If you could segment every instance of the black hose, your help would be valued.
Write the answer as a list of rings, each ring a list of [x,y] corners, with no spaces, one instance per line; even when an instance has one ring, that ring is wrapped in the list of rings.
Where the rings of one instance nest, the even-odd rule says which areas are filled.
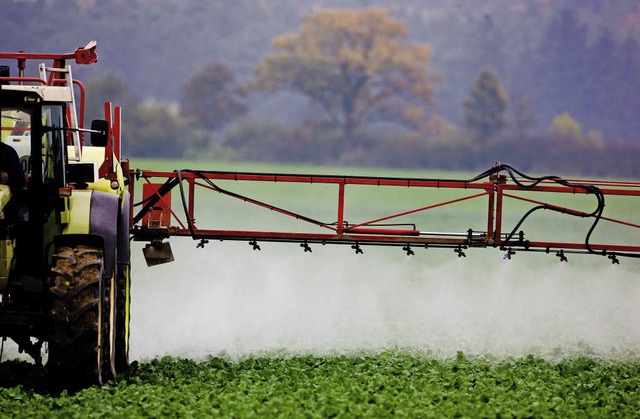
[[[585,237],[585,247],[590,254],[599,254],[605,256],[621,256],[638,258],[640,255],[630,253],[618,252],[612,252],[604,250],[600,252],[594,251],[590,244],[591,237],[602,216],[605,206],[605,197],[601,190],[597,186],[573,183],[557,176],[532,177],[525,174],[507,164],[499,164],[473,179],[474,181],[501,171],[507,171],[514,183],[521,187],[526,189],[534,187],[544,181],[552,181],[560,185],[572,188],[585,190],[588,194],[592,194],[596,197],[597,203],[596,208],[590,213],[580,212],[565,208],[560,209],[546,205],[539,205],[527,211],[508,235],[506,241],[508,242],[515,234],[527,217],[537,210],[544,209],[562,213],[583,218],[591,217],[595,218]],[[532,181],[532,183],[523,183],[513,174],[515,173],[522,178]]]

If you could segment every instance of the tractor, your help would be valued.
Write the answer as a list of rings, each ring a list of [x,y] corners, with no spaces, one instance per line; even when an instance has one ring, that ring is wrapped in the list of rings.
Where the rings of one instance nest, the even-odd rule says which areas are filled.
[[[74,386],[104,383],[128,367],[130,278],[129,245],[129,197],[120,163],[120,110],[106,103],[104,120],[94,120],[88,130],[83,127],[84,86],[72,77],[71,60],[80,66],[97,62],[96,43],[92,42],[67,54],[0,53],[0,59],[16,60],[18,73],[11,76],[11,66],[0,66],[0,83],[1,141],[8,146],[1,150],[10,155],[19,166],[13,173],[2,167],[3,175],[24,176],[18,183],[25,186],[17,188],[9,182],[0,186],[0,336],[11,339],[39,365],[43,362],[42,351],[46,349],[48,371],[55,380]],[[26,76],[27,62],[51,60],[51,66],[40,63],[35,76]]]

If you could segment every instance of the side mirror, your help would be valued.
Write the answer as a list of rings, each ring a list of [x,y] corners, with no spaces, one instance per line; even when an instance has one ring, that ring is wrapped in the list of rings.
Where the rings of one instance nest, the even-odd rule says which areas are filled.
[[[108,139],[109,125],[106,120],[96,120],[98,119],[92,121],[91,126],[91,143],[93,146],[104,147],[107,145]]]

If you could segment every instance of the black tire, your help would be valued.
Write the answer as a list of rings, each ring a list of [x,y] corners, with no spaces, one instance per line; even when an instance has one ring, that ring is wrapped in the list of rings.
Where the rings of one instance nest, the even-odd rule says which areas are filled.
[[[49,359],[47,364],[53,383],[65,388],[76,389],[95,384],[101,385],[114,376],[115,310],[115,301],[116,287],[114,275],[104,276],[104,251],[94,246],[78,245],[73,247],[63,247],[56,249],[53,255],[52,280],[50,291],[51,304],[49,312],[51,323],[51,335],[49,341]]]

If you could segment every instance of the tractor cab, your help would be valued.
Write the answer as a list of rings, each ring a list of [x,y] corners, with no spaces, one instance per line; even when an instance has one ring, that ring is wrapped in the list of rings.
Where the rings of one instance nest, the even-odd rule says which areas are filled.
[[[24,75],[25,60],[18,59],[18,75],[13,78],[7,65],[0,68],[0,137],[4,145],[3,152],[9,154],[12,148],[19,160],[19,168],[0,167],[3,176],[0,197],[0,218],[4,225],[0,232],[1,237],[13,244],[18,241],[20,250],[14,263],[14,270],[21,276],[41,276],[48,263],[47,257],[33,257],[43,253],[43,246],[51,241],[54,236],[62,233],[63,224],[61,218],[65,205],[64,192],[71,182],[93,183],[97,177],[96,164],[81,162],[82,129],[76,116],[76,100],[70,67],[50,67],[40,64],[38,77],[28,77]],[[0,273],[0,287],[7,282],[5,266],[4,272]],[[76,164],[80,170],[71,169]],[[2,159],[7,163],[13,159]]]

